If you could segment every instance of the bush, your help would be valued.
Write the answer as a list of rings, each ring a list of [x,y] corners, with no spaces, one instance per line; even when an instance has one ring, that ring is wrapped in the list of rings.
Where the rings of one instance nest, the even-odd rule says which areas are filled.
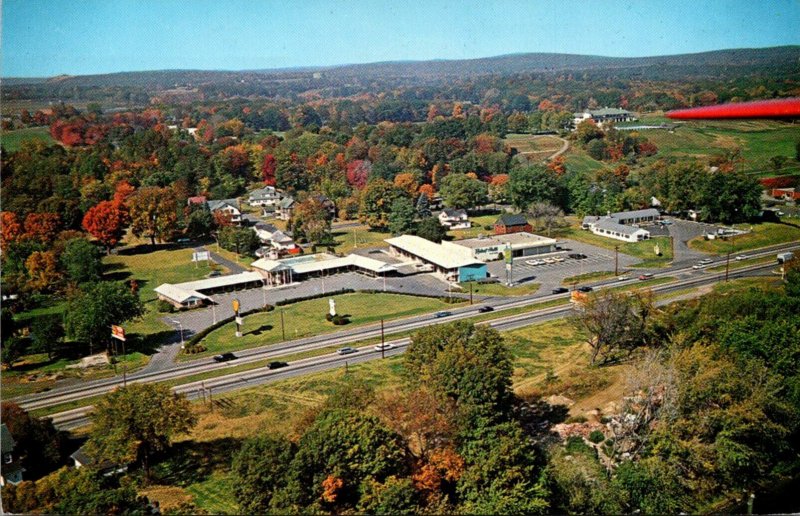
[[[187,346],[183,349],[183,353],[185,354],[189,354],[190,355],[200,353],[206,351],[207,349],[204,345],[200,344],[194,344],[196,345],[191,345]]]
[[[595,444],[599,444],[605,440],[605,437],[602,431],[598,430],[595,430],[590,433],[588,437],[589,441]]]
[[[483,226],[483,229],[487,230],[492,231],[494,230],[494,226],[490,224],[487,224]]]
[[[344,316],[338,314],[334,316],[333,315],[332,320],[333,324],[338,326],[339,325],[345,325],[349,323],[350,322],[348,318]]]
[[[326,313],[325,317],[328,322],[332,321],[333,317],[330,313]]]
[[[166,300],[160,299],[157,304],[157,309],[159,313],[171,313],[175,311],[175,307],[170,303]]]

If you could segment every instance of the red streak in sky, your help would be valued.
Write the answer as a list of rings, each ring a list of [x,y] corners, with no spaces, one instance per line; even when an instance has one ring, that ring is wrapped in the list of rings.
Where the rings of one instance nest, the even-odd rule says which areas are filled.
[[[685,120],[694,119],[731,119],[754,118],[800,118],[800,98],[792,98],[788,99],[781,99],[727,104],[669,111],[666,115],[668,118]]]

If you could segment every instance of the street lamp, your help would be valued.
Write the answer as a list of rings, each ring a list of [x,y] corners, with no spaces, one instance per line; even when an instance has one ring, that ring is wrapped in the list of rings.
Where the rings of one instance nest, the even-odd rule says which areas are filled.
[[[176,320],[170,320],[174,323],[176,323],[179,327],[181,343],[181,349],[185,349],[184,335],[182,325],[180,321]]]

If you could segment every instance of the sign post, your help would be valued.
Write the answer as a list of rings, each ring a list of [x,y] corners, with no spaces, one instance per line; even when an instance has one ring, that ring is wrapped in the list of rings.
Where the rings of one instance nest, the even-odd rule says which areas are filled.
[[[232,306],[234,311],[236,327],[235,337],[241,337],[242,335],[241,330],[241,326],[243,322],[242,318],[241,318],[239,313],[240,307],[240,303],[238,298],[234,298],[232,302]]]
[[[507,243],[505,248],[504,255],[505,262],[506,266],[506,272],[507,280],[506,282],[507,286],[511,286],[513,279],[513,253],[511,247],[511,245]]]
[[[116,325],[112,325],[112,338],[122,341],[123,349],[123,360],[126,354],[125,345],[126,340],[125,331],[121,326]],[[123,362],[123,385],[125,388],[127,383],[126,378],[126,364],[127,363]]]

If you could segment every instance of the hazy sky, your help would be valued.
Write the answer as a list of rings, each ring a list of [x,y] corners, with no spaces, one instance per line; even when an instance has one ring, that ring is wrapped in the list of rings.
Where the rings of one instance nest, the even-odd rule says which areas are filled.
[[[732,0],[728,1],[674,0],[497,1],[443,0],[282,0],[2,0],[2,76],[42,76],[164,69],[255,69],[398,60],[457,59],[526,52],[555,52],[615,56],[645,56],[696,52],[719,49],[800,44],[800,0]]]

